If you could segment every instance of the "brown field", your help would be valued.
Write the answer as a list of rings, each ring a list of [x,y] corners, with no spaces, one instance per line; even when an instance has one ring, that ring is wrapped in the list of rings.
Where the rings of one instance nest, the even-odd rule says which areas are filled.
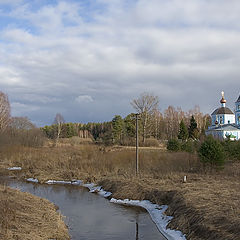
[[[56,208],[53,204],[46,200],[32,195],[28,193],[23,193],[17,190],[14,190],[4,186],[0,186],[0,239],[9,240],[17,239],[26,240],[45,240],[50,239],[65,240],[70,239],[68,235],[68,231],[59,213],[56,212]]]
[[[167,214],[175,216],[169,226],[176,229],[179,229],[185,233],[188,239],[229,240],[235,240],[240,239],[240,190],[240,162],[228,162],[223,170],[214,170],[204,169],[196,155],[181,152],[175,153],[170,153],[158,148],[146,148],[140,149],[140,172],[138,176],[135,176],[135,154],[134,149],[128,148],[105,148],[98,145],[85,145],[35,148],[11,147],[6,147],[0,151],[1,167],[2,169],[8,166],[20,166],[24,169],[18,173],[18,177],[34,177],[43,182],[49,179],[62,179],[66,180],[75,179],[81,179],[87,182],[94,182],[100,184],[107,190],[112,192],[115,198],[146,199],[159,204],[167,204],[169,207]],[[183,176],[187,175],[187,183],[183,183]]]

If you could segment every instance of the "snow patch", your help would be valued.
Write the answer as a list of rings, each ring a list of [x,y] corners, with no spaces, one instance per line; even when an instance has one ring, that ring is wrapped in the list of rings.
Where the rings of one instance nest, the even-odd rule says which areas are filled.
[[[84,184],[81,186],[86,187],[89,189],[89,192],[94,193],[96,193],[106,198],[112,195],[112,193],[110,192],[105,191],[101,186],[96,186],[95,184],[92,183],[88,184]]]
[[[53,180],[49,180],[44,183],[49,184],[69,184],[73,185],[82,186],[88,188],[90,193],[96,193],[106,198],[107,198],[113,194],[110,192],[105,191],[101,186],[97,186],[93,183],[82,184],[84,183],[80,180],[75,180],[75,179],[71,181],[65,181]]]
[[[49,184],[72,184],[72,182],[70,181],[56,180],[49,180],[44,183]]]
[[[34,178],[27,178],[29,179],[25,179],[29,182],[38,183],[39,182],[38,179]]]
[[[163,213],[169,208],[165,205],[159,206],[158,204],[154,204],[147,200],[140,201],[138,200],[131,200],[127,199],[123,200],[119,200],[112,198],[110,202],[124,205],[133,206],[138,206],[143,208],[147,210],[151,217],[153,221],[157,226],[160,232],[169,240],[186,240],[185,236],[179,231],[175,230],[167,229],[167,226],[170,221],[173,217],[169,216],[167,216]]]
[[[22,168],[20,167],[10,167],[6,169],[10,170],[22,170]]]
[[[81,186],[83,183],[83,181],[79,180],[72,180],[72,184],[71,182],[72,185],[77,185]]]

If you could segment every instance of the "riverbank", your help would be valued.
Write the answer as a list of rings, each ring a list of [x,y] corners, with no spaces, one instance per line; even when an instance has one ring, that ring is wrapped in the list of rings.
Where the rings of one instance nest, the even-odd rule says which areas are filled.
[[[33,240],[43,240],[50,239],[65,240],[70,239],[69,237],[67,228],[62,219],[61,215],[57,211],[56,206],[47,200],[34,196],[28,193],[24,193],[17,190],[12,189],[8,187],[0,185],[0,239],[11,240],[9,239]]]
[[[228,163],[224,170],[217,172],[204,172],[200,165],[199,161],[195,155],[183,153],[167,153],[160,150],[147,150],[145,149],[140,152],[140,174],[136,178],[134,173],[135,167],[134,163],[135,155],[134,151],[130,150],[117,150],[111,151],[94,146],[77,146],[79,147],[43,148],[34,149],[32,148],[24,148],[6,149],[1,154],[1,168],[16,166],[22,167],[21,171],[11,171],[12,174],[18,177],[25,178],[34,177],[43,182],[49,179],[62,180],[82,179],[86,182],[94,182],[102,186],[106,190],[112,192],[114,198],[121,199],[129,198],[130,199],[149,200],[160,205],[165,204],[169,206],[167,213],[174,217],[169,226],[170,227],[181,231],[186,235],[187,239],[214,239],[225,240],[238,239],[240,232],[240,222],[239,217],[240,213],[239,204],[240,195],[239,191],[240,185],[240,166],[239,162]],[[187,182],[183,183],[183,176],[187,175]]]

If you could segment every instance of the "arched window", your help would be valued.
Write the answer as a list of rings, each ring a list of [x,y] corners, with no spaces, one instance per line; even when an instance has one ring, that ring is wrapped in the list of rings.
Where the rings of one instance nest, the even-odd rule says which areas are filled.
[[[220,116],[220,124],[223,124],[223,116]]]

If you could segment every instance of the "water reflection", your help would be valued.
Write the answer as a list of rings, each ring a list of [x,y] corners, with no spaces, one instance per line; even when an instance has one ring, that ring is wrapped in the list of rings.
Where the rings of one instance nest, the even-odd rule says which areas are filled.
[[[140,239],[138,237],[138,222],[136,222],[136,240]]]
[[[149,215],[145,210],[138,208],[126,207],[112,203],[96,194],[91,194],[84,188],[76,186],[50,185],[42,185],[17,181],[9,178],[4,180],[7,185],[36,195],[48,199],[58,205],[62,214],[66,216],[65,221],[69,227],[69,231],[73,239],[80,240],[82,239],[87,240],[120,240],[125,239],[132,240],[136,239],[137,240],[162,240],[164,239],[157,229],[155,225],[151,220]]]

